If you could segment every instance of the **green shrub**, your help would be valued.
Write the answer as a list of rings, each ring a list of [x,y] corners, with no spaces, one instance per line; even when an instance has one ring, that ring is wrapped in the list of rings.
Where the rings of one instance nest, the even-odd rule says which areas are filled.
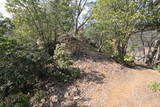
[[[64,43],[59,44],[57,45],[54,54],[55,52],[54,58],[57,65],[57,67],[58,65],[60,69],[66,69],[70,67],[70,65],[74,64],[73,63],[70,57],[71,54],[70,53],[67,49],[66,44]]]
[[[116,43],[114,39],[112,39],[108,38],[104,44],[104,47],[102,49],[108,56],[113,57],[117,56],[116,45]]]
[[[55,79],[59,82],[64,82],[62,83],[70,82],[74,82],[72,81],[80,76],[80,70],[79,69],[71,68],[69,69],[63,69],[63,70],[59,72],[55,72],[54,75]]]
[[[160,71],[160,65],[157,65],[153,67],[153,69],[158,71],[159,73]]]
[[[49,68],[47,68],[44,66],[51,62],[50,60],[51,60],[50,56],[43,50],[37,49],[34,45],[29,43],[25,45],[21,44],[19,44],[14,40],[13,40],[6,38],[1,38],[0,41],[0,48],[1,52],[0,57],[0,89],[1,93],[0,94],[5,97],[13,88],[20,89],[24,87],[26,85],[24,84],[30,83],[31,80],[35,79],[35,77],[43,77],[48,74],[45,71]],[[5,94],[2,94],[3,93]]]
[[[44,98],[45,95],[43,91],[37,91],[33,97],[34,102],[39,103],[40,103],[41,99]]]
[[[46,49],[39,49],[34,43],[22,44],[19,43],[15,40],[9,39],[4,37],[0,39],[0,69],[0,102],[3,101],[3,103],[0,103],[0,107],[29,107],[27,106],[26,106],[28,101],[28,96],[24,94],[15,94],[20,92],[24,93],[28,93],[28,90],[32,90],[30,89],[24,88],[29,84],[34,84],[34,82],[38,79],[36,78],[41,79],[44,77],[54,76],[57,81],[64,82],[68,82],[78,77],[80,72],[78,70],[71,68],[72,63],[73,64],[70,56],[70,52],[67,50],[66,45],[62,43],[62,44],[57,45],[54,56],[50,56],[45,50]],[[44,95],[43,93],[39,92],[38,91],[35,95],[35,99],[38,103]]]
[[[54,72],[54,76],[57,81],[62,82],[68,82],[76,78],[80,75],[80,71],[77,69],[71,68],[71,66],[73,63],[73,61],[71,59],[71,54],[65,43],[60,43],[62,44],[59,44],[56,46],[54,58],[56,64],[59,69],[59,71],[58,72]]]
[[[25,94],[19,93],[15,95],[12,95],[6,98],[5,101],[0,102],[0,107],[29,107],[30,103],[29,105],[30,100],[30,96]]]
[[[124,61],[127,63],[133,63],[135,59],[135,55],[131,53],[129,53],[124,56]]]
[[[148,87],[150,90],[155,91],[155,92],[160,91],[160,82],[153,82],[149,84]]]

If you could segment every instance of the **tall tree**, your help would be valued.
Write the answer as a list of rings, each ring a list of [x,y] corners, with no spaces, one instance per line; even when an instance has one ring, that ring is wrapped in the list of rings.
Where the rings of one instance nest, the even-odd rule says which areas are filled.
[[[94,17],[96,21],[96,23],[100,25],[101,27],[101,31],[105,36],[109,35],[115,40],[117,53],[118,54],[118,58],[120,58],[120,60],[124,61],[124,57],[126,54],[128,41],[131,36],[134,32],[136,32],[135,26],[141,15],[140,12],[137,11],[138,3],[133,0],[98,0],[98,2],[96,7],[94,10]]]
[[[89,0],[75,0],[73,1],[74,11],[74,32],[76,36],[79,32],[79,30],[81,30],[91,17],[91,13],[92,9],[86,9],[90,7],[86,5],[91,4],[93,4],[92,0],[90,3]],[[83,16],[85,17],[82,17]]]
[[[147,45],[149,49],[149,50],[145,56],[145,60],[144,61],[148,64],[152,65],[157,64],[158,61],[158,64],[160,59],[159,42],[160,38],[157,37],[159,36],[157,36],[160,29],[160,9],[159,11],[160,1],[158,0],[143,0],[139,1],[139,10],[143,16],[143,18],[137,23],[136,28],[142,32],[142,33],[146,31],[153,31],[153,33],[156,31],[157,31],[157,35],[153,38],[154,37],[151,37],[151,41],[148,42]],[[141,40],[143,39],[141,36]],[[151,34],[153,35],[155,34]],[[144,34],[143,36],[145,36]]]
[[[47,1],[39,0],[7,0],[7,8],[9,12],[13,14],[13,18],[16,26],[19,33],[22,32],[23,36],[26,32],[27,34],[25,35],[29,35],[33,37],[30,38],[38,39],[42,41],[46,50],[47,51],[51,54],[53,54],[57,41],[58,35],[68,32],[72,29],[73,23],[73,17],[72,12],[73,14],[73,9],[71,5],[71,0],[62,0],[64,1],[56,0],[45,0]]]
[[[159,27],[160,25],[160,21],[159,16],[160,16],[159,12],[160,12],[159,8],[160,4],[159,0],[149,0],[151,1],[145,0],[140,0],[139,3],[139,8],[138,8],[141,13],[144,17],[143,16],[142,20],[140,20],[136,27],[140,30],[146,30],[144,31],[149,30],[156,30],[160,29]]]

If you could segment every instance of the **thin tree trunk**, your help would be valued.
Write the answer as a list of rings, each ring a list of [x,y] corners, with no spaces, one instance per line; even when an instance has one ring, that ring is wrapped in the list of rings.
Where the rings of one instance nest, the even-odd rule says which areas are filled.
[[[141,31],[140,38],[142,43],[143,49],[143,56],[144,54],[143,62],[145,62],[146,58],[145,47],[145,43],[143,39],[143,31]]]
[[[148,60],[145,62],[148,64],[153,65],[155,61],[156,54],[158,51],[158,49],[160,45],[160,40],[157,40],[155,43],[154,47],[152,48],[154,48],[152,52],[148,57]]]

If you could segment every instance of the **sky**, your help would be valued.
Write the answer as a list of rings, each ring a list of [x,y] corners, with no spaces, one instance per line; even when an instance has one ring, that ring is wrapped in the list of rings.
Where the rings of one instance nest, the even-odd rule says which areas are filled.
[[[1,14],[2,12],[3,16],[7,17],[11,17],[11,15],[6,11],[5,6],[6,0],[0,0],[0,12]]]

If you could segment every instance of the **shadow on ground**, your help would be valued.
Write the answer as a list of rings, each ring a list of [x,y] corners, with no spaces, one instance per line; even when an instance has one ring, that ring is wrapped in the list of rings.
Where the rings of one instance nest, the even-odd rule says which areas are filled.
[[[105,56],[105,53],[100,52],[96,51],[92,51],[86,52],[85,50],[81,51],[83,50],[79,51],[81,50],[76,50],[74,54],[72,55],[73,57],[73,59],[78,60],[82,60],[83,61],[88,59],[94,61],[92,62],[97,62],[110,61],[110,62],[113,61],[109,56],[108,58],[106,54]]]
[[[43,107],[78,107],[77,102],[84,102],[92,99],[86,98],[80,98],[81,92],[78,85],[76,83],[77,80],[81,81],[85,83],[89,83],[92,82],[96,84],[102,84],[105,77],[105,75],[101,74],[96,71],[92,71],[88,73],[84,72],[81,71],[80,77],[76,80],[74,80],[69,83],[61,83],[53,81],[51,82],[47,82],[43,84],[42,85],[43,88],[42,88],[46,95],[44,96],[48,96],[44,99],[47,101],[43,104]]]
[[[92,71],[88,73],[84,73],[83,76],[84,81],[89,82],[94,82],[98,84],[102,84],[103,82],[104,77],[105,79],[105,75],[99,73],[99,72],[96,71]]]
[[[139,70],[150,69],[154,69],[150,66],[139,64],[133,64],[135,65],[125,66],[132,69]]]

